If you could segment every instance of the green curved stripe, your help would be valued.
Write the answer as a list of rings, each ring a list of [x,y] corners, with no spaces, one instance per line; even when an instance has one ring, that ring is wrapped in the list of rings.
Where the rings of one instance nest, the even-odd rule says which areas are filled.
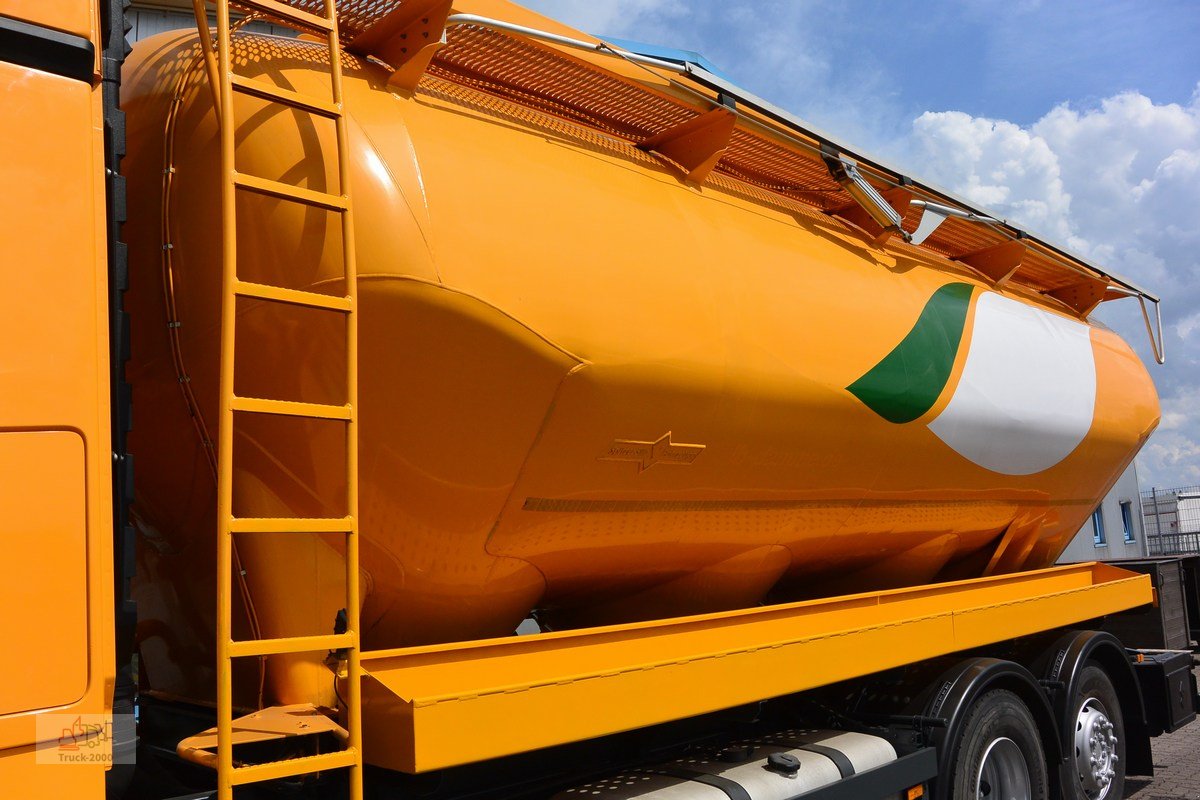
[[[868,372],[849,386],[848,390],[881,417],[893,423],[907,423],[919,418],[931,408],[941,394],[950,375],[960,343],[973,286],[965,283],[950,283],[939,288],[929,299],[912,329],[894,349]]]

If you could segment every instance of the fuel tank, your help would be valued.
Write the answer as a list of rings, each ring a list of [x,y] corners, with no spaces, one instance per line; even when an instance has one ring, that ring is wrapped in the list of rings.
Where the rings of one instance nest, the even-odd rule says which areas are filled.
[[[689,183],[661,160],[623,142],[448,81],[426,80],[415,93],[390,90],[385,66],[346,55],[344,65],[359,286],[360,487],[364,647],[375,649],[508,635],[532,613],[544,629],[600,625],[1043,567],[1053,562],[1159,421],[1157,394],[1140,360],[1115,333],[1020,285],[996,286],[965,266],[911,246],[875,247],[827,215],[799,213],[726,180]],[[144,667],[154,687],[194,697],[211,691],[215,485],[211,465],[218,401],[221,211],[217,122],[194,32],[166,34],[138,43],[125,67],[134,346],[129,375],[135,389],[140,636]],[[337,517],[346,496],[339,423],[256,417],[237,427],[233,502],[236,516]],[[337,534],[241,534],[237,546],[243,581],[236,611],[242,630],[281,636],[329,632],[340,604],[343,555]],[[345,402],[344,328],[338,315],[262,301],[240,301],[236,358],[238,395],[325,403]],[[334,294],[342,290],[341,231],[335,213],[245,193],[237,207],[238,273],[245,280]],[[334,132],[328,121],[242,95],[236,98],[238,171],[322,191],[337,191]],[[324,47],[307,41],[241,34],[233,41],[240,73],[296,91],[329,96]],[[281,702],[305,702],[329,692],[329,675],[316,659],[274,659],[266,689]]]

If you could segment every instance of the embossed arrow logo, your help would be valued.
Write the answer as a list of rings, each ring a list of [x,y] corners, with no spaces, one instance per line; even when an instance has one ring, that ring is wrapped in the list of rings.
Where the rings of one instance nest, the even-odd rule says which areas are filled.
[[[613,442],[609,450],[598,460],[638,462],[640,473],[657,464],[665,464],[688,465],[695,461],[705,448],[702,444],[675,443],[671,441],[672,432],[668,431],[655,441],[642,441],[618,439]]]

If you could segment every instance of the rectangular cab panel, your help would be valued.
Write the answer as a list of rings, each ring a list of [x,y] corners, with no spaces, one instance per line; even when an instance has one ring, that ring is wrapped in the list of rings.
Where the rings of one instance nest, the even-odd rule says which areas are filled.
[[[0,662],[0,715],[73,704],[84,695],[87,685],[88,640],[87,549],[84,444],[78,433],[65,431],[0,432],[0,550],[8,574],[0,581],[0,608],[6,609],[0,624],[4,640],[15,648],[13,656]]]

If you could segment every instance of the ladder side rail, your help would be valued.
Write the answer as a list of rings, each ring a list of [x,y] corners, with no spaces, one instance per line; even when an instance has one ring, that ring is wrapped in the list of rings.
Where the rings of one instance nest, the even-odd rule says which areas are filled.
[[[331,26],[328,34],[332,101],[342,111],[335,120],[339,191],[347,203],[341,214],[341,223],[345,293],[350,302],[351,312],[345,315],[346,337],[346,402],[351,411],[345,427],[346,446],[347,514],[351,520],[351,530],[345,534],[346,600],[347,630],[353,640],[347,651],[346,712],[347,747],[355,751],[355,763],[350,769],[349,798],[361,798],[363,794],[363,774],[361,728],[360,602],[359,569],[358,446],[358,298],[356,258],[350,183],[348,119],[344,112],[341,52],[336,0],[326,0],[326,11]]]
[[[235,128],[233,121],[231,37],[229,0],[216,0],[217,20],[217,59],[219,86],[221,209],[222,228],[221,232],[222,278],[218,452],[217,521],[218,554],[217,605],[217,778],[218,800],[233,800],[234,772],[232,745],[233,732],[232,665],[231,657],[232,633],[233,534],[231,526],[232,512],[234,353],[236,321],[236,241]]]

